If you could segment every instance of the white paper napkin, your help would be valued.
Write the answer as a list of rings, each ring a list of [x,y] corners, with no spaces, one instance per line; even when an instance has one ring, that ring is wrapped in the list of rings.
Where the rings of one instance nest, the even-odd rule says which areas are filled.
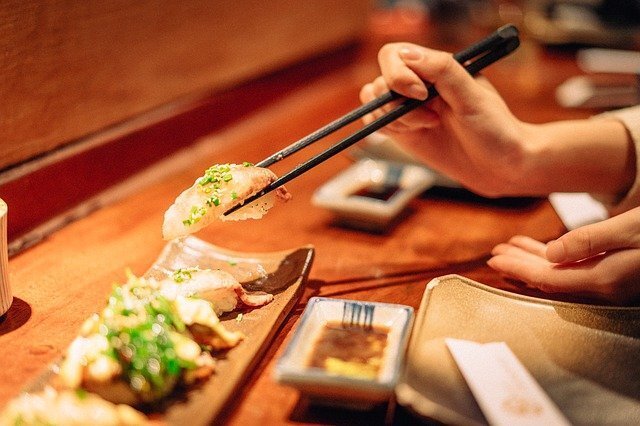
[[[487,420],[493,425],[508,426],[566,425],[570,424],[546,393],[504,342],[497,342],[482,344],[470,341],[447,338],[445,342]]]
[[[598,222],[609,217],[608,213],[604,205],[596,200],[586,193],[553,193],[548,196],[550,202],[567,229],[570,230],[592,223]]]

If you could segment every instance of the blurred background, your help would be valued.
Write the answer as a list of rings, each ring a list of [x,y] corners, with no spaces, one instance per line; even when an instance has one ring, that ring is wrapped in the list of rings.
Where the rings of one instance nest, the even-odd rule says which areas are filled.
[[[635,50],[640,22],[640,0],[406,0],[288,1],[276,0],[268,3],[246,0],[237,2],[179,1],[150,1],[76,2],[61,0],[46,2],[9,0],[0,4],[0,43],[4,57],[0,67],[2,105],[0,109],[0,171],[119,123],[191,96],[231,87],[245,81],[374,35],[385,41],[408,40],[452,50],[507,22],[517,24],[526,36],[547,46],[600,47]]]
[[[309,0],[235,1],[181,0],[54,1],[10,0],[0,2],[0,82],[0,196],[10,204],[10,240],[27,233],[148,166],[192,145],[196,140],[336,68],[356,65],[350,107],[357,105],[357,88],[377,75],[376,52],[386,42],[409,41],[454,52],[506,23],[514,23],[522,31],[522,47],[498,67],[486,70],[517,116],[525,113],[521,106],[535,101],[540,107],[523,119],[543,121],[591,114],[606,109],[634,104],[638,99],[640,0]],[[76,185],[64,184],[72,178]]]
[[[640,21],[640,3],[636,0],[452,0],[384,0],[377,4],[383,11],[396,10],[396,16],[390,17],[391,21],[397,20],[414,21],[418,28],[426,22],[439,27],[445,36],[455,36],[456,32],[451,31],[451,27],[460,27],[472,25],[493,27],[501,22],[510,22],[524,25],[530,35],[541,42],[551,45],[565,44],[620,47],[634,47],[637,40],[637,32]]]

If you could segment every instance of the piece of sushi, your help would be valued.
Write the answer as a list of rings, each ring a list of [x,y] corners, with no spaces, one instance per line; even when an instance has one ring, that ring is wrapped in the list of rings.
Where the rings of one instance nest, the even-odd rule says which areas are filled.
[[[203,346],[215,350],[228,349],[237,345],[245,337],[240,333],[227,330],[217,317],[210,302],[203,299],[179,296],[169,297],[160,293],[161,283],[155,280],[136,277],[131,274],[124,285],[114,287],[103,310],[87,319],[81,328],[79,336],[72,342],[58,370],[57,380],[63,388],[74,389],[80,388],[99,395],[109,401],[131,405],[156,402],[169,395],[179,383],[189,384],[212,375],[216,362]]]
[[[232,311],[239,307],[256,308],[270,303],[273,299],[273,295],[265,292],[249,292],[228,272],[221,270],[217,270],[193,268],[182,268],[173,272],[172,279],[163,280],[161,284],[161,293],[170,298],[175,298],[179,295],[185,297],[197,296],[209,301],[217,315]]]
[[[43,391],[35,393],[24,393],[9,402],[0,415],[0,426],[31,425],[54,425],[77,426],[93,425],[98,426],[129,426],[150,424],[146,416],[128,405],[111,403],[94,394],[81,390],[67,390],[57,391],[48,385]]]
[[[277,179],[276,175],[268,169],[254,166],[249,163],[242,164],[217,164],[207,169],[204,175],[196,180],[192,186],[182,192],[165,213],[162,231],[164,240],[168,240],[192,234],[217,220],[230,220],[259,219],[272,207],[276,199],[287,200],[291,197],[283,186],[268,194],[232,213],[225,216],[225,212],[249,197],[255,194]]]

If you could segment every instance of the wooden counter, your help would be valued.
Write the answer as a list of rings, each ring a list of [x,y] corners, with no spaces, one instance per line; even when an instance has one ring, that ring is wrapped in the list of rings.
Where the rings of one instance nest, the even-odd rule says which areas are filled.
[[[216,245],[239,251],[272,251],[312,244],[317,252],[302,300],[294,309],[226,416],[229,425],[354,422],[349,412],[307,406],[294,390],[275,384],[272,375],[274,365],[310,296],[327,296],[407,304],[417,308],[426,283],[432,278],[454,272],[500,288],[522,291],[486,266],[491,248],[517,233],[548,241],[565,231],[547,200],[483,200],[463,194],[429,193],[414,201],[401,221],[385,234],[372,234],[338,226],[330,213],[313,206],[309,200],[317,188],[353,162],[344,152],[287,185],[294,198],[287,204],[273,209],[263,220],[212,225],[197,236]],[[163,214],[176,195],[213,163],[257,161],[358,105],[358,88],[378,74],[374,54],[383,41],[373,39],[365,46],[358,47],[352,60],[200,141],[198,145],[182,156],[174,172],[158,180],[147,174],[148,186],[61,229],[42,242],[10,259],[10,280],[16,300],[0,326],[0,407],[60,356],[75,335],[82,321],[102,306],[113,283],[123,280],[126,267],[141,275],[153,263],[164,245],[160,232]],[[585,116],[592,112],[562,110],[553,103],[553,90],[564,78],[577,72],[569,54],[550,54],[526,42],[517,54],[486,71],[518,116],[532,121]],[[278,175],[337,139],[339,134],[272,167]],[[380,412],[361,415],[360,420],[381,423]]]

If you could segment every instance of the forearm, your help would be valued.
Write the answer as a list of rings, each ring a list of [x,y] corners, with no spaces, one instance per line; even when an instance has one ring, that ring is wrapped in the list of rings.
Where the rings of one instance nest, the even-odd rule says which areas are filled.
[[[527,152],[521,170],[524,188],[529,195],[540,195],[555,192],[588,192],[602,194],[612,199],[623,196],[633,184],[636,176],[636,157],[634,145],[624,124],[615,118],[600,118],[600,119],[564,121],[538,125],[527,125],[527,130],[523,135],[522,145]]]

